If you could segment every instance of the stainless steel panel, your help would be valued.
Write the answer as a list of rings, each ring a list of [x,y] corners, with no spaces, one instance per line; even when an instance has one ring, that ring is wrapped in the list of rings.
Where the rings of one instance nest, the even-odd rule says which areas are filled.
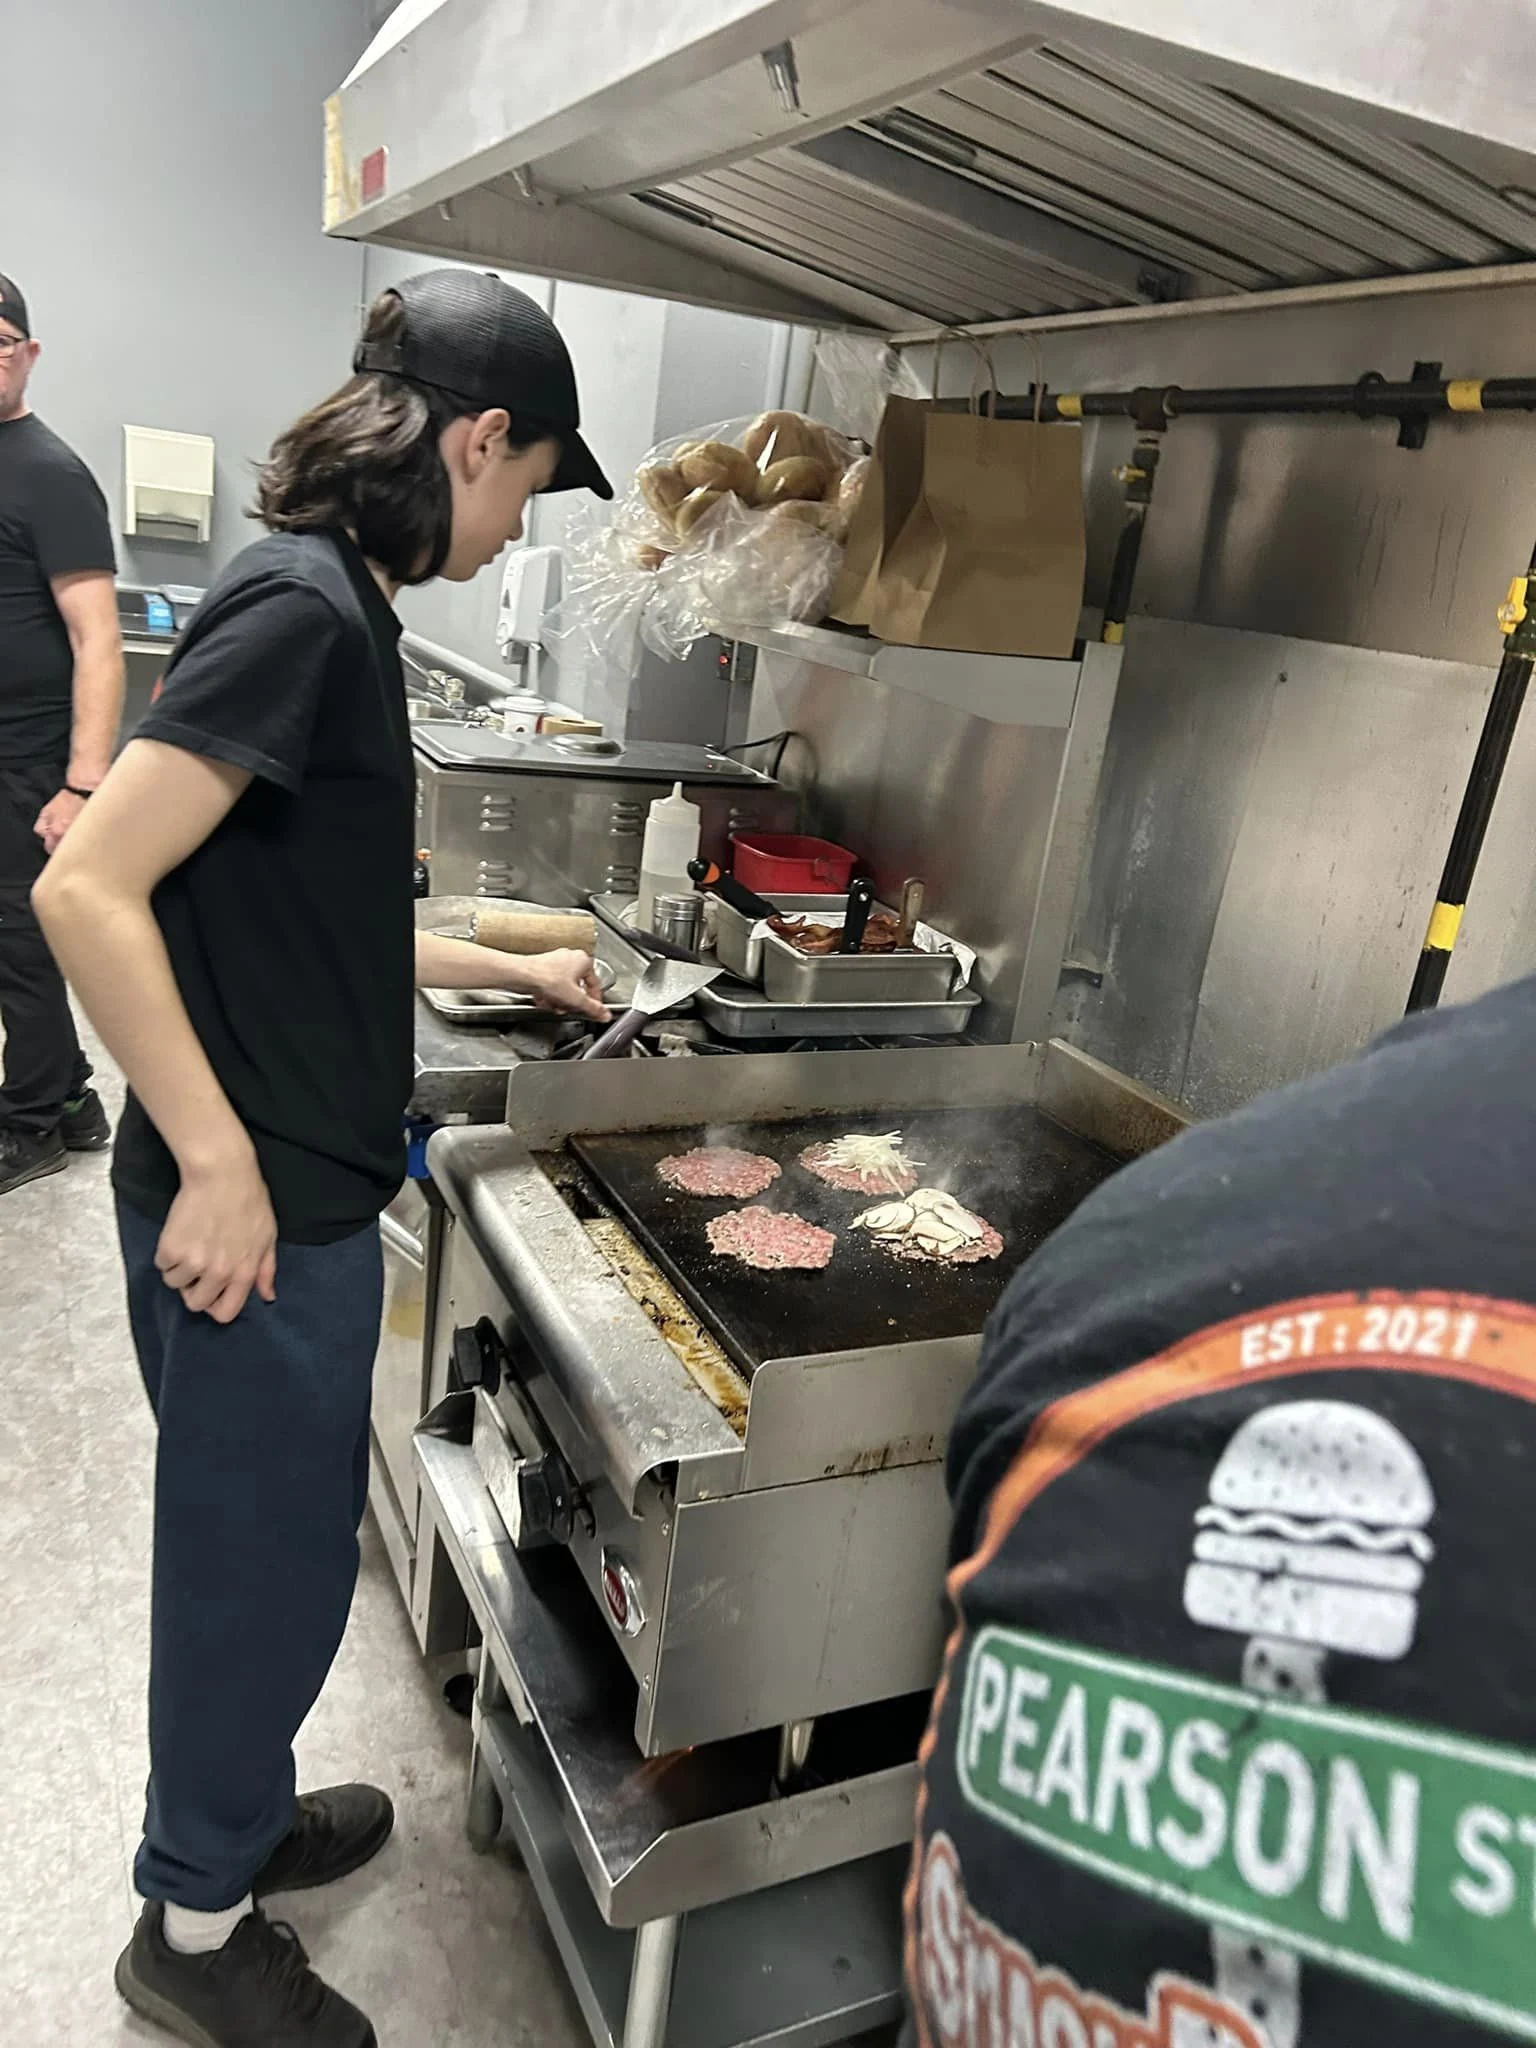
[[[926,1344],[891,1345],[875,1353],[766,1361],[754,1376],[751,1387],[746,1459],[741,1480],[744,1490],[781,1488],[831,1477],[880,1470],[941,1459],[961,1396],[975,1374],[980,1337],[963,1337]]]
[[[646,1070],[643,1091],[621,1063],[594,1062],[569,1068],[524,1066],[511,1075],[508,1092],[508,1122],[531,1151],[555,1151],[574,1133],[677,1128],[786,1119],[823,1112],[888,1108],[893,1101],[915,1106],[974,1108],[1034,1102],[1045,1052],[1037,1045],[883,1051],[877,1060],[861,1052],[767,1054],[734,1060],[656,1062]],[[478,1158],[493,1170],[499,1156],[492,1141],[467,1134],[434,1140],[457,1177],[473,1171]]]
[[[408,1180],[381,1220],[385,1279],[384,1308],[373,1382],[372,1423],[375,1446],[396,1499],[403,1529],[414,1533],[417,1507],[417,1480],[412,1447],[413,1432],[426,1408],[427,1239],[430,1221],[430,1206],[419,1184]]]
[[[1409,272],[1531,246],[1501,212],[1534,183],[1528,117],[1503,52],[1520,47],[1523,0],[1484,0],[1471,36],[1434,0],[1397,0],[1389,34],[1359,31],[1354,13],[1322,0],[1277,10],[1210,6],[1209,0],[868,0],[703,10],[638,40],[632,23],[569,28],[549,5],[532,9],[461,0],[347,85],[334,108],[331,225],[495,257],[508,266],[669,293],[880,322],[901,306],[954,320],[1084,303],[1097,289],[1059,268],[1062,231],[1107,235],[1137,257],[1167,258],[1169,227],[1193,249],[1196,286],[1240,269],[1267,282]],[[1018,238],[978,235],[964,213],[947,246],[910,179],[819,188],[792,167],[796,144],[857,134],[863,124],[956,184],[976,175],[979,214],[998,192],[1047,207],[1050,221],[1033,250],[1020,208]],[[547,45],[526,116],[513,123],[499,101],[465,115],[451,80],[505,72],[508,50]],[[794,12],[804,104],[790,114],[776,103],[759,58]],[[967,100],[989,119],[986,164],[894,128],[916,111],[963,138]],[[381,142],[399,183],[368,209],[357,204],[358,165]],[[1105,283],[1126,303],[1147,295],[1147,282],[1123,256],[1105,267]],[[1025,182],[1044,174],[1060,188],[1054,200]],[[1222,119],[1227,99],[1253,116]],[[618,75],[621,51],[642,68]],[[456,198],[446,224],[435,202]],[[1277,131],[1301,128],[1289,149]]]
[[[1139,1157],[1174,1139],[1188,1125],[1188,1114],[1164,1096],[1130,1081],[1126,1075],[1058,1039],[1046,1045],[1036,1101],[1040,1111],[1123,1161]]]
[[[808,829],[861,852],[884,899],[897,899],[905,878],[919,874],[927,882],[926,918],[977,951],[975,984],[985,998],[976,1029],[989,1037],[1008,1039],[1015,1031],[1029,945],[1069,753],[1069,731],[1033,726],[1004,728],[898,689],[767,654],[760,659],[753,725],[764,732],[793,727],[800,740],[787,754],[782,775],[802,792]],[[1065,937],[1065,919],[1058,917],[1058,937]]]
[[[599,1443],[575,1414],[557,1370],[527,1343],[523,1324],[468,1231],[452,1218],[434,1343],[445,1354],[454,1328],[492,1320],[517,1366],[516,1402],[503,1393],[490,1402],[479,1392],[473,1397],[477,1441],[472,1450],[485,1494],[495,1503],[496,1537],[512,1542],[505,1514],[514,1477],[509,1467],[519,1448],[530,1452],[554,1441],[582,1491],[584,1507],[567,1546],[573,1564],[637,1686],[648,1684],[657,1652],[672,1533],[669,1499],[647,1478],[621,1500]],[[611,1554],[621,1558],[640,1594],[642,1626],[627,1636],[611,1624],[602,1586],[603,1560]],[[648,1359],[642,1350],[632,1359],[636,1375],[643,1374]],[[506,1440],[506,1456],[498,1460],[492,1429]],[[434,1390],[447,1399],[446,1376]],[[495,1488],[487,1476],[487,1467],[499,1474]]]
[[[740,1495],[728,1501],[679,1505],[660,1650],[645,1726],[645,1748],[652,1754],[922,1690],[936,1679],[945,1628],[943,1571],[950,1510],[937,1461],[799,1487]]]
[[[518,1274],[519,1321],[534,1341],[560,1396],[576,1420],[576,1435],[548,1413],[544,1399],[536,1397],[579,1481],[592,1478],[590,1445],[596,1447],[627,1511],[636,1510],[652,1471],[694,1457],[718,1462],[727,1470],[740,1465],[741,1445],[583,1232],[581,1225],[511,1130],[472,1130],[438,1132],[428,1151],[434,1179],[491,1272]],[[669,1069],[692,1062],[657,1063]]]
[[[1133,630],[1073,952],[1105,976],[1098,991],[1077,983],[1065,993],[1060,1018],[1077,1043],[1206,1116],[1346,1055],[1401,1013],[1492,678],[1485,669],[1143,619]],[[1467,919],[1473,929],[1516,899],[1529,907],[1530,856],[1511,842],[1524,836],[1536,747],[1524,734],[1502,842],[1493,846]],[[1501,943],[1488,946],[1479,964],[1489,977],[1511,964],[1509,942],[1522,919],[1511,913]],[[1525,923],[1525,961],[1536,952]]]
[[[602,891],[636,892],[647,809],[654,798],[671,794],[672,779],[636,780],[605,779],[598,768],[585,775],[524,774],[512,769],[446,767],[417,755],[420,844],[430,849],[433,894],[524,897],[543,903],[577,902]],[[685,793],[702,808],[701,848],[712,860],[725,861],[731,832],[737,829],[792,830],[798,809],[793,794],[766,781],[747,785],[724,779],[717,783],[685,783]]]
[[[669,2048],[835,2048],[899,2019],[902,2009],[901,1894],[910,1854],[898,1848],[691,1912],[680,1947],[662,2037]],[[597,2048],[628,2044],[637,1937],[602,1920],[568,1834],[560,1783],[536,1742],[503,1712],[487,1715],[477,1726],[478,1761],[490,1775]],[[676,1931],[674,1920],[647,1923],[647,1930]]]
[[[765,1887],[901,1843],[910,1837],[917,1770],[909,1760],[776,1801],[770,1795],[772,1752],[751,1748],[674,1757],[664,1772],[647,1771],[630,1738],[627,1689],[590,1610],[581,1605],[562,1557],[521,1558],[504,1536],[469,1448],[434,1429],[418,1437],[418,1454],[424,1483],[496,1669],[524,1715],[547,1744],[571,1835],[600,1911],[611,1925],[633,1925]]]
[[[1528,561],[1533,521],[1524,457],[1528,426],[1491,417],[1433,424],[1422,452],[1402,451],[1391,422],[1182,419],[1167,437],[1138,577],[1136,614],[1490,665],[1498,660],[1497,608],[1511,579]],[[1035,344],[1011,337],[992,344],[1002,388],[1024,389],[1042,365],[1052,386],[1073,389],[1352,381],[1369,367],[1406,375],[1415,358],[1443,361],[1450,375],[1529,376],[1536,353],[1536,289],[1526,286],[1389,301],[1282,308],[1260,315],[1042,335]],[[1131,454],[1130,423],[1100,422],[1085,429],[1085,471],[1090,497],[1090,597],[1100,598],[1120,521],[1121,493],[1111,471]],[[971,369],[950,349],[945,389],[968,390]],[[1127,634],[1127,663],[1139,661],[1135,619]]]

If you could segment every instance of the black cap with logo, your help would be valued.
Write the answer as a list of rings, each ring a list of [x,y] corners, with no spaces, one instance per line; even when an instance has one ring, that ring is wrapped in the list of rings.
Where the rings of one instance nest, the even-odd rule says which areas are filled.
[[[579,432],[579,401],[574,370],[566,344],[546,312],[533,299],[490,274],[453,268],[425,272],[394,287],[406,314],[399,333],[387,340],[361,341],[354,356],[354,370],[390,373],[429,386],[484,409],[505,408],[516,420],[544,428],[563,445],[564,454],[549,491],[584,489],[611,500],[613,489]]]
[[[0,273],[0,319],[19,331],[23,337],[31,339],[31,328],[26,302],[20,290],[10,278]]]

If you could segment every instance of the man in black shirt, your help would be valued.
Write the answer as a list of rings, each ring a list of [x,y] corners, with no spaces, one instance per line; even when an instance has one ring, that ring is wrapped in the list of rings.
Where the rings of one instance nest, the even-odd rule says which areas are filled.
[[[255,1903],[271,1894],[328,1883],[368,1862],[390,1836],[394,1813],[384,1793],[356,1785],[295,1799],[292,1741],[324,1682],[348,1617],[367,1482],[369,1394],[383,1292],[378,1217],[404,1177],[403,1117],[412,1088],[412,984],[519,989],[556,1008],[605,1018],[590,957],[571,952],[524,961],[413,930],[414,776],[393,598],[402,583],[471,578],[518,535],[531,492],[609,486],[580,436],[575,378],[561,337],[534,302],[491,277],[446,270],[409,280],[374,306],[350,382],[281,436],[260,479],[258,513],[270,531],[219,578],[177,649],[162,694],[38,887],[39,908],[64,966],[131,1083],[113,1173],[135,1344],[159,1425],[150,1691],[151,1786],[136,1881],[149,1902],[116,1976],[133,2008],[204,2048],[376,2048],[366,2017],[315,1977],[296,1938]]]
[[[123,663],[114,587],[115,557],[104,498],[86,465],[27,406],[28,383],[40,352],[23,295],[10,279],[0,274],[0,1011],[5,1027],[4,1085],[0,1089],[0,1194],[64,1167],[68,1150],[99,1150],[109,1142],[109,1128],[76,1034],[65,986],[31,911],[30,890],[42,867],[108,771],[122,711]]]
[[[1399,1028],[1353,1062],[1184,1137],[1106,1183],[1022,1270],[998,1310],[950,1445],[957,1619],[927,1743],[908,1919],[911,2038],[931,2048],[1453,2048],[1536,2038],[1536,1631],[1527,1585],[1536,1539],[1536,978]]]

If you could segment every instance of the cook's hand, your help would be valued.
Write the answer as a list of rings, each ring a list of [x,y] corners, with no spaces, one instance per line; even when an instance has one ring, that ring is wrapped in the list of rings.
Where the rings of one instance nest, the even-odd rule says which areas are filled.
[[[67,790],[62,790],[52,798],[39,815],[34,826],[34,832],[43,842],[47,853],[51,856],[62,842],[70,827],[78,820],[85,806],[85,800]]]
[[[238,1317],[253,1288],[265,1302],[275,1300],[277,1225],[268,1192],[253,1153],[249,1158],[184,1174],[159,1241],[155,1262],[165,1284],[178,1292],[188,1309],[226,1325]]]
[[[587,953],[574,950],[560,950],[525,958],[518,963],[522,971],[520,978],[525,992],[531,994],[542,1006],[554,1011],[606,1023],[610,1018],[593,958]]]

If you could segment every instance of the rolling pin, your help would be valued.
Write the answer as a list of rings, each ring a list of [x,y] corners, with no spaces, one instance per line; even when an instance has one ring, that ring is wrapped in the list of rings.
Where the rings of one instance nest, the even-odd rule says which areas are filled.
[[[474,911],[471,922],[471,934],[476,944],[506,953],[524,956],[572,948],[592,954],[596,945],[596,920],[591,914],[572,912],[518,912],[487,909]]]

